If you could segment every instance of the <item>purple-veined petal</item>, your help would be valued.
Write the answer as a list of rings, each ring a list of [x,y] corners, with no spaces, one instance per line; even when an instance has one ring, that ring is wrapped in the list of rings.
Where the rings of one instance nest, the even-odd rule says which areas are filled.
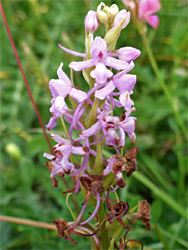
[[[119,126],[119,130],[120,140],[119,147],[124,147],[125,143],[125,134],[124,130],[120,127]]]
[[[116,70],[122,70],[127,69],[128,66],[129,68],[129,64],[125,61],[119,60],[115,58],[109,56],[107,59],[107,61],[106,65]]]
[[[64,97],[60,96],[57,96],[55,99],[55,101],[52,107],[53,107],[53,112],[56,116],[55,112],[57,111],[58,112],[62,112],[65,106],[66,109],[67,106],[64,100]]]
[[[76,155],[84,155],[85,154],[85,150],[84,152],[83,147],[76,147],[72,146],[72,153]]]
[[[76,71],[82,71],[84,69],[89,68],[93,66],[94,66],[94,62],[93,59],[89,59],[89,60],[77,62],[71,62],[69,65],[69,67]]]
[[[58,143],[68,143],[66,142],[70,143],[68,140],[64,139],[60,136],[55,134],[51,134],[51,138]]]
[[[99,62],[100,63],[97,63],[96,67],[93,71],[92,70],[90,74],[92,78],[94,78],[98,84],[102,84],[106,82],[108,78],[112,77],[113,75],[113,74],[110,70],[109,71],[103,63]]]
[[[103,173],[104,176],[108,175],[112,170],[108,165],[104,170]]]
[[[117,52],[117,54],[120,60],[123,60],[127,62],[130,62],[134,60],[139,56],[140,56],[141,52],[141,51],[132,47],[122,47],[124,48],[120,48]]]
[[[119,78],[123,75],[127,73],[133,69],[135,65],[133,61],[131,61],[129,65],[128,63],[127,66],[124,70],[120,72],[115,75],[114,75],[113,79]]]
[[[91,54],[92,54],[95,49],[97,48],[101,49],[100,50],[103,54],[106,53],[107,53],[107,46],[105,40],[100,37],[97,36],[92,43],[91,46],[90,50]]]
[[[52,160],[55,156],[47,153],[44,153],[43,156],[44,157],[48,159]]]
[[[97,193],[97,202],[96,207],[94,211],[90,217],[85,221],[79,224],[82,225],[83,225],[87,223],[93,219],[96,215],[98,211],[100,204],[100,195],[101,194]]]
[[[61,63],[57,71],[57,74],[59,79],[64,81],[71,86],[72,85],[70,80],[67,75],[63,72],[62,67],[63,67],[63,63]]]
[[[121,103],[124,107],[125,110],[129,110],[130,109],[133,104],[134,106],[134,102],[131,100],[130,95],[128,91],[125,92],[121,94],[120,95],[119,99]]]
[[[92,57],[95,65],[99,62],[101,62],[105,64],[106,65],[107,58],[108,54],[106,50],[104,53],[103,53],[100,48],[99,46],[99,48],[95,48],[92,53]]]
[[[63,158],[62,157],[61,163],[65,172],[69,172],[70,170],[70,172],[74,171],[74,165],[70,162],[67,160]]]
[[[70,96],[79,102],[81,102],[86,99],[87,99],[87,94],[84,92],[75,88],[72,88],[69,94],[70,94]]]
[[[111,80],[105,87],[101,89],[96,91],[95,93],[95,97],[96,97],[101,100],[104,100],[106,97],[107,96],[115,89],[115,86],[113,82]]]
[[[61,95],[62,97],[66,97],[70,91],[71,89],[71,85],[67,84],[65,81],[58,79],[56,80],[52,79],[51,81],[50,79],[49,86],[49,87],[53,97],[58,97],[56,96]]]
[[[62,172],[63,174],[64,171],[61,165],[57,164],[54,162],[53,163],[53,167],[51,171],[51,176],[50,174],[51,178],[54,178],[56,174],[59,174],[57,173]]]
[[[113,81],[115,85],[120,92],[121,93],[123,93],[127,91],[130,92],[134,87],[136,83],[136,75],[128,74],[124,74],[120,75],[120,77],[117,77],[113,79]]]
[[[107,136],[103,134],[99,139],[91,143],[90,144],[90,145],[94,145],[99,143]]]
[[[72,145],[69,140],[64,139],[64,143],[62,142],[55,150],[56,153],[61,152],[62,155],[63,153],[63,159],[68,159],[71,154],[72,150]]]
[[[116,132],[113,128],[109,128],[111,129],[108,129],[108,131],[105,144],[108,146],[111,146],[118,145],[119,141],[119,138]]]
[[[84,53],[80,53],[66,48],[59,44],[58,45],[59,47],[66,52],[75,56],[84,57],[86,57],[86,54]]]
[[[96,151],[95,151],[91,149],[90,148],[89,153],[96,157],[97,154]],[[90,143],[90,145],[91,145],[91,144]]]
[[[125,116],[126,114],[126,118],[127,116],[128,118],[131,113],[136,111],[136,109],[137,108],[133,107],[132,108],[127,111],[126,110]],[[135,116],[134,118],[136,119]]]
[[[92,125],[89,129],[82,131],[82,133],[80,133],[80,136],[83,137],[89,137],[95,134],[101,127],[100,128],[100,124],[101,123],[97,122],[96,123]]]
[[[120,122],[119,126],[127,133],[130,138],[132,138],[133,134],[135,130],[135,124],[136,118],[134,117],[129,117],[122,122]]]
[[[55,117],[51,117],[47,125],[45,126],[49,129],[47,130],[50,130],[56,126],[57,124],[57,118]]]

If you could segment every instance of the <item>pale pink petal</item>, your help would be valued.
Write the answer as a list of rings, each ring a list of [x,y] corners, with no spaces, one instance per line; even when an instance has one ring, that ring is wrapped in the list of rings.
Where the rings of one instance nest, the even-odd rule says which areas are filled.
[[[95,97],[99,98],[97,99],[104,100],[115,88],[115,86],[113,82],[111,80],[110,83],[108,83],[105,87],[101,89],[96,91],[95,93]]]
[[[108,146],[111,146],[118,145],[119,141],[119,137],[118,137],[116,132],[113,128],[109,128],[111,129],[108,129],[108,131],[106,139],[106,143],[104,143]]]
[[[68,140],[64,139],[60,136],[55,134],[51,134],[51,138],[58,143],[65,143],[70,142]]]
[[[49,86],[49,87],[53,97],[58,97],[56,96],[61,95],[62,97],[66,97],[70,91],[71,89],[71,85],[67,84],[65,81],[58,79],[56,80],[52,79],[51,81],[50,79]]]
[[[120,147],[124,147],[125,143],[125,134],[124,130],[120,127],[119,128],[120,141],[119,145]]]
[[[92,54],[95,49],[97,48],[101,49],[99,50],[104,53],[105,52],[107,52],[107,46],[105,40],[100,37],[97,36],[92,43],[91,46],[90,50],[91,54]]]
[[[72,85],[70,80],[67,75],[66,75],[62,69],[63,65],[63,63],[61,63],[57,71],[58,78],[61,80],[62,80],[71,86]]]
[[[126,69],[129,65],[126,61],[120,60],[117,59],[109,56],[107,59],[106,66],[108,66],[112,68],[117,70],[121,70]]]
[[[44,157],[48,159],[52,160],[55,156],[47,153],[44,153],[43,156]]]
[[[74,147],[73,145],[72,149],[72,153],[76,155],[84,155],[85,154],[85,150],[84,152],[83,147]]]
[[[96,133],[101,127],[100,128],[100,124],[101,123],[97,122],[96,123],[89,128],[90,129],[85,130],[81,133],[80,134],[81,138],[82,136],[85,137],[89,137],[95,134],[96,134]]]
[[[47,125],[46,124],[46,129],[47,127],[49,131],[50,130],[56,126],[57,124],[57,118],[53,117],[51,117]]]
[[[98,64],[97,62],[96,68],[90,73],[91,77],[95,79],[97,83],[102,84],[106,82],[108,78],[112,77],[113,75],[113,73],[109,70],[106,68],[104,64],[99,62]]]
[[[74,51],[71,50],[66,48],[59,44],[58,45],[59,47],[66,52],[75,56],[84,57],[86,57],[86,54],[85,53],[81,53]]]
[[[118,76],[121,76],[119,77],[114,78],[116,77],[114,77],[113,81],[115,85],[120,92],[121,93],[123,93],[127,91],[131,92],[134,87],[136,83],[136,75],[126,74],[122,74]]]
[[[66,159],[65,158],[64,156],[61,161],[62,166],[63,168],[66,172],[70,171],[71,173],[74,169],[74,165],[71,163]]]
[[[87,94],[84,92],[75,88],[72,88],[69,94],[70,94],[70,96],[79,102],[81,102],[86,99],[87,99]]]
[[[91,59],[89,60],[77,62],[71,62],[69,65],[69,67],[76,71],[82,71],[84,69],[89,68],[93,66],[94,66],[94,62],[93,59]]]
[[[63,97],[61,96],[59,96],[55,98],[55,101],[53,107],[53,111],[55,108],[55,111],[59,111],[59,112],[63,111],[63,108],[68,106],[66,104]]]
[[[119,99],[122,105],[123,105],[125,110],[129,110],[130,109],[133,104],[134,106],[134,102],[130,99],[130,95],[128,91],[125,92],[121,94],[120,93],[120,98]]]
[[[124,47],[120,49],[117,52],[117,54],[121,61],[122,60],[123,60],[127,62],[130,62],[134,60],[135,60],[139,55],[140,57],[141,51],[132,47]]]
[[[129,117],[119,124],[120,127],[124,129],[123,130],[127,133],[130,138],[132,138],[133,134],[135,130],[135,124],[136,118],[132,117]]]

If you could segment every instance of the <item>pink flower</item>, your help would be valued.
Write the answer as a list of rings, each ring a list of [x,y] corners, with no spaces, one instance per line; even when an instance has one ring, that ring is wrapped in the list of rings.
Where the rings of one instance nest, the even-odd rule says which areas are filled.
[[[153,28],[157,29],[159,24],[159,19],[157,15],[152,15],[155,13],[159,11],[161,7],[160,1],[158,0],[140,0],[138,6],[138,15],[140,19],[143,19],[150,24]]]

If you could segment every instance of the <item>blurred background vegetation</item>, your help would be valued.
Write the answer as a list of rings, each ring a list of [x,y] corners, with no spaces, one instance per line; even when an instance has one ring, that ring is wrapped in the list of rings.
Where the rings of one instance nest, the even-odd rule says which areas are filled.
[[[186,150],[186,141],[178,126],[171,108],[152,69],[146,52],[141,39],[132,22],[122,32],[117,47],[130,46],[140,49],[143,53],[135,62],[136,66],[132,72],[136,74],[138,80],[134,92],[133,98],[137,112],[136,144],[139,148],[138,161],[139,169],[128,181],[128,186],[123,190],[119,192],[120,199],[129,202],[130,207],[137,205],[139,200],[146,199],[151,203],[152,211],[152,231],[147,232],[142,224],[137,222],[129,237],[141,240],[144,244],[146,249],[187,249],[187,196],[186,179],[187,173]],[[43,152],[50,152],[46,142],[27,92],[12,49],[1,16],[1,67],[0,71],[1,85],[1,203],[1,215],[4,215],[51,223],[55,218],[65,218],[69,221],[73,221],[65,201],[66,197],[61,192],[66,189],[63,183],[57,188],[52,187],[48,169],[44,165]],[[44,123],[47,124],[50,117],[49,109],[50,107],[51,95],[48,89],[48,81],[52,78],[57,78],[56,72],[60,62],[64,63],[64,71],[69,75],[68,64],[73,60],[80,60],[59,50],[58,43],[71,49],[82,52],[84,51],[84,17],[89,9],[95,10],[100,1],[96,0],[74,1],[70,0],[54,1],[31,0],[23,1],[2,1],[6,16],[35,100],[38,107]],[[186,105],[187,91],[187,73],[186,68],[188,63],[186,58],[187,38],[186,29],[187,1],[175,0],[161,0],[162,8],[159,13],[160,25],[158,31],[148,27],[147,35],[149,39],[163,78],[171,94],[175,106],[185,123],[187,115]],[[1,222],[1,249],[90,249],[90,239],[81,237],[73,237],[80,243],[76,246],[56,236],[58,232],[16,224]],[[85,84],[80,73],[75,75],[75,82],[79,87],[84,88]],[[122,1],[104,1],[106,5],[118,4],[120,9],[124,8]],[[80,205],[83,198],[79,195],[74,197]],[[52,131],[62,133],[61,124]],[[97,34],[104,36],[102,24]],[[126,150],[132,146],[127,138]],[[108,151],[106,155],[115,153]],[[74,209],[70,200],[69,204]],[[66,178],[70,185],[70,180]]]

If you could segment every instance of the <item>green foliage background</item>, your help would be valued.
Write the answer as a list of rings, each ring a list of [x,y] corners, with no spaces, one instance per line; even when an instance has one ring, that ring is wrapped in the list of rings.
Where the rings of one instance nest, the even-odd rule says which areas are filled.
[[[137,205],[139,200],[146,199],[151,203],[152,211],[152,231],[146,232],[141,222],[136,224],[128,237],[141,240],[145,245],[145,249],[187,249],[187,200],[186,177],[187,173],[186,150],[186,141],[178,127],[171,108],[151,67],[147,54],[137,31],[131,22],[126,29],[122,31],[117,47],[126,46],[136,47],[142,51],[140,58],[135,61],[136,66],[132,72],[138,75],[133,97],[137,111],[136,143],[139,147],[138,161],[139,169],[130,179],[126,188],[119,192],[120,199],[128,201],[131,207]],[[55,218],[65,218],[70,222],[72,218],[65,201],[66,196],[61,195],[65,187],[63,183],[57,188],[52,188],[48,170],[44,165],[43,152],[50,152],[41,130],[18,67],[1,17],[0,21],[1,27],[1,138],[1,215],[4,215],[51,223]],[[54,1],[31,0],[23,1],[2,1],[6,16],[35,100],[43,120],[46,125],[50,117],[49,109],[51,97],[48,87],[48,80],[56,77],[56,72],[60,62],[64,63],[64,71],[69,74],[68,64],[73,60],[80,60],[60,50],[57,44],[61,43],[66,47],[82,52],[84,51],[84,17],[89,9],[95,10],[100,1],[96,0],[74,1],[70,0]],[[153,30],[148,26],[148,36],[163,78],[173,98],[174,103],[184,122],[187,116],[186,104],[187,92],[186,88],[187,78],[186,69],[187,65],[186,50],[187,46],[186,21],[187,6],[186,1],[161,0],[162,8],[159,13],[160,25],[158,30]],[[76,246],[58,237],[56,232],[12,223],[1,222],[1,249],[90,249],[90,239],[81,237],[74,237],[80,243]],[[76,84],[81,88],[87,88],[81,74],[77,73],[75,77]],[[121,1],[104,1],[107,6],[117,2],[121,10],[124,6]],[[52,131],[59,133],[63,133],[60,125]],[[83,199],[79,195],[75,197],[80,205]],[[104,35],[103,26],[96,34]],[[127,139],[126,150],[131,147],[129,139]],[[107,151],[106,156],[115,152]],[[66,179],[71,187],[70,178]],[[70,206],[74,209],[70,200]]]

